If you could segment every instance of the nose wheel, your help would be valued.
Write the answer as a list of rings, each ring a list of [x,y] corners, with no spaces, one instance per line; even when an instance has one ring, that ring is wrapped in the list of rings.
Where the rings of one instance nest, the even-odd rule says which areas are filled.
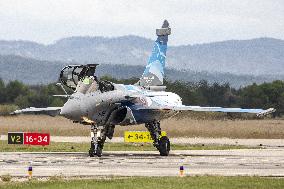
[[[97,146],[95,145],[91,142],[91,147],[89,151],[89,156],[91,157],[98,156],[96,157],[101,157],[102,155],[102,147],[101,146],[97,144]]]
[[[91,147],[89,151],[89,156],[91,157],[95,157],[96,156],[101,157],[102,155],[103,150],[101,146],[100,148],[99,144],[97,147],[92,147],[94,148]]]

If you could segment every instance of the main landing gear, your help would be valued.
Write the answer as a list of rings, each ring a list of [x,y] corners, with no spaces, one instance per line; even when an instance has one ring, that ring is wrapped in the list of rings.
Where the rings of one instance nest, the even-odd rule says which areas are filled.
[[[115,125],[99,126],[95,125],[91,125],[91,146],[89,152],[89,156],[92,157],[96,156],[100,157],[102,156],[102,152],[106,138],[107,137],[110,139],[112,139],[114,132]]]
[[[154,140],[153,145],[153,146],[157,148],[160,153],[161,156],[168,156],[170,151],[170,142],[167,136],[161,136],[161,133],[160,122],[154,121],[155,122],[146,123],[145,126],[148,130],[150,133],[153,140]]]
[[[91,128],[91,136],[92,138],[91,143],[91,147],[89,151],[89,156],[92,157],[96,156],[100,157],[102,156],[102,152],[106,138],[107,137],[110,139],[112,139],[114,132],[115,125],[110,125],[102,126],[92,125]],[[148,130],[150,132],[151,136],[154,140],[153,145],[159,151],[161,156],[168,156],[170,151],[170,142],[167,136],[161,136],[161,132],[160,123],[161,122],[155,121],[154,122],[146,123],[145,126]]]

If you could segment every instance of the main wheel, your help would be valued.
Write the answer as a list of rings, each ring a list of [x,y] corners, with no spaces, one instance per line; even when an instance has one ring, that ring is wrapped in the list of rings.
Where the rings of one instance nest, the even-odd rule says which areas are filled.
[[[170,147],[170,142],[168,138],[169,137],[164,136],[160,138],[159,143],[159,149],[158,149],[160,153],[161,156],[167,156],[169,155]]]

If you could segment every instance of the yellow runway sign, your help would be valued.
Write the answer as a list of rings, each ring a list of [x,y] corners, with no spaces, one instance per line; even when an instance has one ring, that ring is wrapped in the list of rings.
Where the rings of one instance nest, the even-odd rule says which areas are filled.
[[[124,142],[142,143],[152,143],[153,141],[153,139],[151,137],[150,132],[144,131],[125,131],[124,134]],[[162,131],[161,135],[164,136],[166,136],[166,132],[164,131]]]

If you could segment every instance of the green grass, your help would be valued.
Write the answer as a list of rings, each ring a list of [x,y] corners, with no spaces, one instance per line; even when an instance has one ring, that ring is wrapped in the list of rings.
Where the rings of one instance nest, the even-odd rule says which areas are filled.
[[[207,176],[199,176],[197,177],[182,177],[184,178],[176,177],[141,177],[119,178],[94,179],[68,180],[57,179],[44,182],[42,181],[38,181],[10,183],[4,183],[0,184],[0,188],[11,189],[16,189],[20,188],[25,189],[35,189],[39,188],[46,189],[73,189],[78,188],[89,189],[93,188],[108,189],[118,188],[125,189],[131,189],[135,188],[142,189],[151,189],[156,188],[169,189],[173,188],[182,189],[223,189],[242,189],[240,188],[253,189],[255,188],[260,189],[284,189],[284,179],[273,178],[251,177],[229,177]]]
[[[0,151],[3,152],[86,152],[88,151],[90,147],[90,143],[71,143],[57,142],[53,142],[48,146],[38,146],[16,145],[7,144],[7,141],[0,141]],[[146,143],[106,143],[104,147],[104,151],[156,151],[156,148],[153,147],[152,144]],[[242,146],[238,145],[236,146],[228,145],[185,145],[172,144],[171,147],[172,150],[217,150],[236,149],[240,149],[253,148],[251,147]]]

